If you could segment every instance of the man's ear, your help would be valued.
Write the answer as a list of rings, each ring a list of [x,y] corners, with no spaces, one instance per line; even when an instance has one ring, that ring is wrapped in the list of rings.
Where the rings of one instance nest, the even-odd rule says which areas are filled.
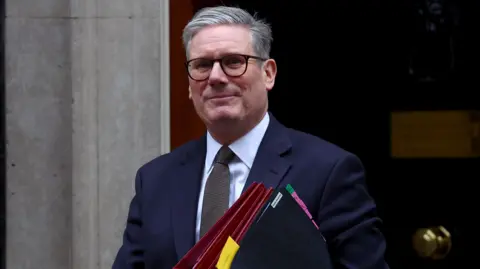
[[[271,90],[273,87],[275,82],[275,78],[277,73],[277,66],[275,60],[271,59],[268,59],[264,64],[264,80],[267,90]]]
[[[189,93],[188,98],[191,99],[192,99],[192,95],[191,88],[189,85],[188,90]]]

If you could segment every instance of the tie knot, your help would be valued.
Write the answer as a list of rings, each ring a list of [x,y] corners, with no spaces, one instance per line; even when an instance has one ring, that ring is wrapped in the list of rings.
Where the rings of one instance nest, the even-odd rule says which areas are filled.
[[[226,165],[233,159],[235,155],[228,146],[222,146],[222,147],[219,151],[216,156],[215,162],[218,163],[220,163]]]

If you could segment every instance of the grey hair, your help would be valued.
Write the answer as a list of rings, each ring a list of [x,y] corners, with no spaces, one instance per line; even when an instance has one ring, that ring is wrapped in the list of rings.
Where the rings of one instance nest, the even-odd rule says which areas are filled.
[[[243,25],[249,28],[252,36],[252,44],[254,52],[256,56],[268,59],[270,56],[271,42],[273,41],[271,27],[265,22],[257,18],[256,14],[252,16],[251,14],[241,8],[222,6],[215,7],[207,7],[199,10],[184,28],[182,37],[188,60],[189,56],[190,43],[193,37],[203,28],[213,25]]]

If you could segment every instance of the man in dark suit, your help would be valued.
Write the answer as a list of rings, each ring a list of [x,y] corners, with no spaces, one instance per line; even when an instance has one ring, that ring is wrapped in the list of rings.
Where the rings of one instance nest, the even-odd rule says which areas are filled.
[[[267,92],[273,88],[277,69],[275,61],[269,58],[271,31],[268,25],[240,9],[227,7],[215,7],[200,10],[185,28],[183,37],[187,55],[187,67],[190,86],[189,93],[198,114],[206,125],[208,132],[198,140],[190,142],[146,164],[139,169],[135,181],[136,194],[131,202],[122,245],[114,262],[113,269],[147,268],[152,269],[171,269],[234,202],[253,181],[262,182],[268,187],[278,187],[291,183],[312,213],[327,242],[336,268],[367,268],[384,269],[388,267],[384,259],[385,241],[378,227],[379,221],[375,211],[376,207],[365,186],[364,171],[360,160],[354,155],[317,137],[284,127],[268,110]]]

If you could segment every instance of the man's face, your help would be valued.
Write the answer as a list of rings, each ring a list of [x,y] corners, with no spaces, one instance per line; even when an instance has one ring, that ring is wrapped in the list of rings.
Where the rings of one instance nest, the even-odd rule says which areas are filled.
[[[247,69],[244,74],[238,77],[231,77],[223,71],[219,61],[214,63],[208,76],[204,81],[197,81],[189,77],[190,95],[197,113],[208,126],[217,123],[252,119],[267,111],[267,91],[273,88],[276,71],[275,62],[271,59],[263,63],[255,59],[249,59],[247,63]],[[249,29],[241,26],[220,25],[207,27],[196,34],[190,44],[189,59],[203,58],[210,59],[216,59],[233,54],[241,54],[255,56],[252,45],[252,39]],[[239,64],[235,61],[224,61],[224,64],[231,64],[233,70]]]

